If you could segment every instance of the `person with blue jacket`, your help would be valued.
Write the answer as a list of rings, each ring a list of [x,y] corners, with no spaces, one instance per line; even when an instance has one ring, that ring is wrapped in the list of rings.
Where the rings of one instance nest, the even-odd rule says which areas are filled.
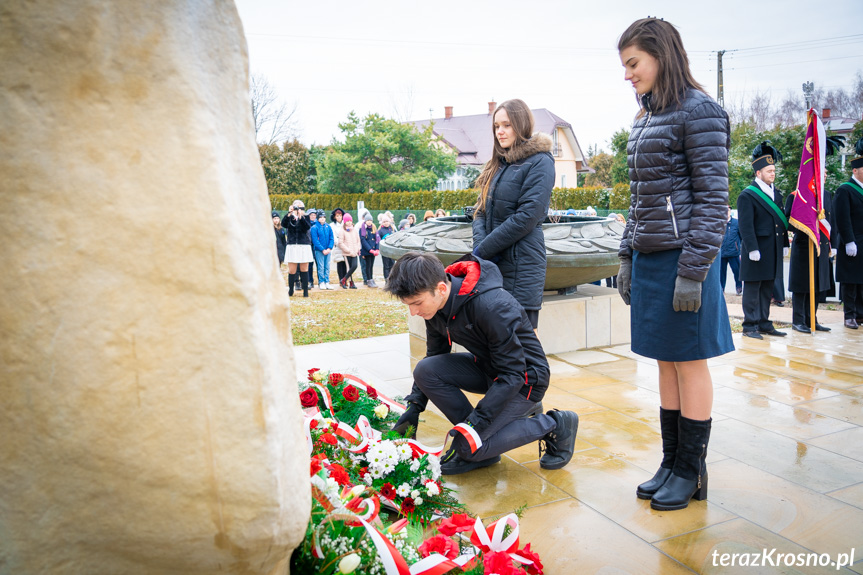
[[[330,267],[330,255],[334,246],[334,236],[331,228],[326,222],[325,212],[321,210],[317,212],[317,219],[311,229],[311,238],[314,250],[314,257],[317,268],[319,288],[323,290],[330,290],[335,289],[329,285]]]
[[[728,210],[728,221],[726,226],[726,230],[720,250],[721,258],[720,279],[720,283],[724,292],[726,284],[727,271],[727,267],[730,266],[734,277],[737,296],[741,294],[743,285],[739,278],[740,274],[740,240],[738,219],[732,217],[731,209],[729,205]]]
[[[518,99],[502,102],[493,113],[493,149],[492,156],[475,183],[481,191],[475,208],[472,228],[474,256],[495,262],[503,277],[503,288],[512,295],[526,311],[532,327],[537,329],[546,272],[546,250],[541,226],[547,216],[555,175],[554,159],[551,154],[552,140],[548,135],[534,132],[534,117],[526,103]]]

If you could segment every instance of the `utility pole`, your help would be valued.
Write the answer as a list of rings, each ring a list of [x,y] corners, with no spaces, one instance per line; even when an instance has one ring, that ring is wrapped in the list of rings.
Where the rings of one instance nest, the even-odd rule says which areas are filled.
[[[722,57],[727,52],[724,50],[717,51],[717,102],[724,110],[724,92],[723,69]]]

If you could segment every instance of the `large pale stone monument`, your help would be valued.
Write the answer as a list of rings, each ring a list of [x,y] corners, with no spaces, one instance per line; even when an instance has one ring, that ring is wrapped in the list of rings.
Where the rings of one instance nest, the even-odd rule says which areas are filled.
[[[237,11],[230,1],[3,0],[0,13],[0,331],[0,574],[61,573],[286,573],[289,553],[302,539],[309,514],[308,461],[296,391],[285,285],[277,267],[266,189],[255,143],[248,94],[247,50]]]

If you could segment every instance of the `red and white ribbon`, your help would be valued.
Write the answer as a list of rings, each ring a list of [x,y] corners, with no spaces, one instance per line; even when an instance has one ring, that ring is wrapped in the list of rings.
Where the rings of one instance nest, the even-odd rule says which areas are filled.
[[[481,447],[483,443],[479,435],[473,427],[465,423],[458,423],[453,429],[461,434],[467,441],[471,449],[471,453],[475,453]]]
[[[456,568],[466,570],[470,569],[476,558],[474,554],[466,554],[452,560],[438,553],[433,553],[410,566],[410,575],[440,575],[448,572]]]
[[[387,575],[412,575],[406,561],[388,538],[384,536],[374,527],[364,520],[360,519],[361,522],[366,529],[370,537],[376,548]]]
[[[532,564],[533,561],[517,554],[519,542],[518,538],[519,532],[519,524],[516,514],[510,514],[491,524],[488,528],[484,527],[480,518],[476,520],[470,541],[484,553],[495,552],[506,552],[515,560],[523,564]],[[505,539],[503,535],[507,524],[511,527],[511,532]]]

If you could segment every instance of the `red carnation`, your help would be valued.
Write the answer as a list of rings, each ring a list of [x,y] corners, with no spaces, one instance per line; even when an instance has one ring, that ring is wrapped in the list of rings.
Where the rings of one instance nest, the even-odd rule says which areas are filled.
[[[371,398],[376,399],[378,396],[376,389],[370,386],[367,386],[366,391],[367,395]]]
[[[320,459],[316,458],[312,458],[310,464],[310,476],[314,476],[319,472],[321,468],[321,464]]]
[[[344,377],[342,374],[338,373],[330,373],[329,376],[329,383],[334,386],[338,385],[344,381]]]
[[[526,564],[522,567],[527,570],[528,575],[543,575],[543,566],[538,554],[530,550],[530,542],[523,549],[518,551],[519,555],[525,558],[533,561],[533,564]]]
[[[397,495],[396,491],[393,485],[389,483],[385,483],[380,489],[380,494],[384,497],[392,501]]]
[[[452,517],[442,520],[437,527],[438,532],[447,536],[451,536],[458,532],[463,532],[471,530],[475,524],[475,520],[466,514],[454,514]]]
[[[351,385],[347,385],[342,392],[343,397],[347,400],[351,402],[356,402],[359,398],[359,392],[357,388]]]
[[[312,419],[310,423],[310,429],[316,429],[318,425],[318,420],[314,419]]]
[[[343,486],[351,484],[349,475],[345,469],[341,465],[337,464],[332,464],[327,466],[330,473],[330,477],[336,481],[336,483]]]
[[[306,408],[316,406],[318,403],[319,397],[316,391],[312,388],[308,388],[300,393],[301,405]]]
[[[521,571],[513,567],[513,561],[508,553],[502,552],[486,553],[483,558],[483,564],[485,573],[493,573],[499,575],[517,575]]]
[[[318,368],[313,368],[308,370],[308,376],[309,380],[312,380],[312,376],[317,372],[321,370]]]
[[[359,471],[359,475],[361,478],[366,477],[364,476],[368,474],[368,467],[360,467]]]
[[[424,541],[417,549],[424,558],[433,553],[438,553],[445,556],[449,559],[454,559],[458,556],[459,548],[457,544],[451,539],[442,535],[438,535]]]
[[[322,434],[321,438],[320,438],[322,442],[332,445],[337,445],[337,441],[336,436],[328,432],[323,434]]]
[[[415,505],[414,501],[411,497],[407,497],[403,500],[400,511],[404,514],[409,514],[415,512]]]

